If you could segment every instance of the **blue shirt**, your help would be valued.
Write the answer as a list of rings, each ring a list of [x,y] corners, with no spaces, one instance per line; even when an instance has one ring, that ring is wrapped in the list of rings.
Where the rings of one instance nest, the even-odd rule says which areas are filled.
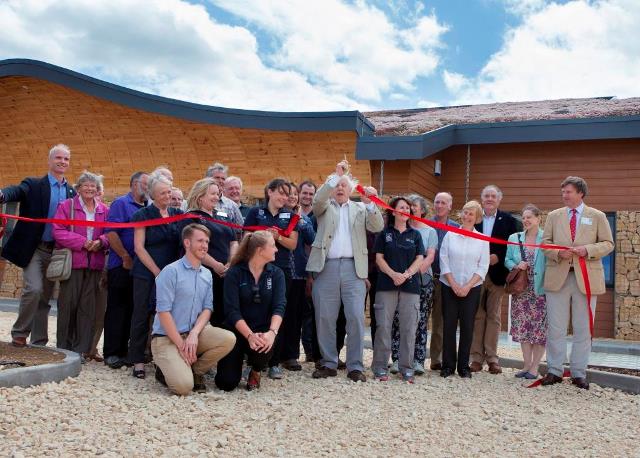
[[[436,252],[432,266],[431,265],[433,274],[440,275],[440,265],[439,250],[442,244],[443,239],[448,231],[441,229],[435,229],[437,233],[438,237],[438,244]],[[454,221],[449,218],[446,223],[449,226],[455,227],[457,228],[461,226]],[[430,221],[438,222],[434,216]]]
[[[64,178],[61,184],[54,176],[49,173],[48,177],[50,185],[50,199],[48,213],[48,218],[54,218],[58,205],[62,202],[67,199],[67,182]],[[52,225],[47,223],[42,237],[42,241],[49,242],[53,242],[52,229]]]
[[[129,193],[114,200],[110,208],[107,221],[112,222],[129,222],[133,214],[140,209],[145,207],[147,203],[138,204],[131,193]],[[134,250],[134,229],[130,228],[109,228],[104,232],[114,232],[118,234],[123,246],[133,259],[135,255]],[[108,260],[108,269],[122,266],[122,258],[112,249],[110,252]]]
[[[209,270],[202,266],[194,268],[185,256],[178,260],[167,265],[160,273],[156,279],[156,312],[170,312],[179,333],[191,332],[200,314],[206,309],[213,311],[213,283],[212,276]],[[153,325],[153,334],[168,335],[160,323],[158,315],[156,314]]]

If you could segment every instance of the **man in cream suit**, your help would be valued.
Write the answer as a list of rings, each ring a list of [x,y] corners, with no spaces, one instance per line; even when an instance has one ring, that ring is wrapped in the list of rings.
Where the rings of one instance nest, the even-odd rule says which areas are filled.
[[[353,382],[366,381],[363,371],[364,327],[364,304],[366,293],[365,280],[368,276],[368,266],[366,230],[377,233],[383,229],[384,223],[380,211],[368,197],[377,195],[377,191],[371,187],[365,188],[367,196],[362,197],[362,203],[350,201],[349,197],[355,185],[348,173],[348,162],[342,161],[337,165],[335,174],[330,175],[314,196],[313,213],[317,219],[318,227],[307,265],[307,271],[311,272],[314,278],[312,294],[315,307],[315,315],[319,347],[322,356],[321,367],[312,374],[315,379],[337,376],[338,356],[336,345],[336,322],[342,301],[347,322],[347,357],[346,361],[348,376]]]
[[[548,372],[542,381],[542,385],[551,385],[562,381],[564,359],[566,355],[566,336],[570,310],[572,319],[573,337],[570,364],[572,383],[580,388],[588,389],[589,385],[586,379],[586,371],[591,345],[589,314],[588,306],[595,316],[596,296],[605,293],[604,271],[601,259],[612,251],[614,247],[611,229],[604,213],[585,205],[583,200],[587,193],[587,183],[580,177],[569,176],[561,183],[562,197],[566,207],[552,211],[547,217],[543,238],[543,244],[553,244],[572,247],[568,250],[543,250],[547,259],[544,286],[546,292],[548,328],[547,337],[547,350]],[[584,280],[579,263],[579,258],[585,258],[592,296],[591,304],[587,305],[587,300]]]

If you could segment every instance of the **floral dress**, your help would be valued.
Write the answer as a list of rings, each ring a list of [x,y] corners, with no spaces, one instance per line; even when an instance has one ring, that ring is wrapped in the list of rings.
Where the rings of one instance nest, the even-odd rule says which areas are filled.
[[[528,265],[528,288],[521,294],[512,296],[511,307],[511,329],[510,334],[515,342],[522,342],[539,345],[546,345],[546,297],[536,295],[534,288],[534,275],[535,251],[526,248],[525,253],[526,261]]]

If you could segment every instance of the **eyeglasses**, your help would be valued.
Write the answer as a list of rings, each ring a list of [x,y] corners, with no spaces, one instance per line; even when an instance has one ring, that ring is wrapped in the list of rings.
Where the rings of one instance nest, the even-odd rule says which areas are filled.
[[[253,296],[253,303],[258,304],[262,303],[261,302],[261,300],[260,291],[258,285],[254,285],[252,288]]]

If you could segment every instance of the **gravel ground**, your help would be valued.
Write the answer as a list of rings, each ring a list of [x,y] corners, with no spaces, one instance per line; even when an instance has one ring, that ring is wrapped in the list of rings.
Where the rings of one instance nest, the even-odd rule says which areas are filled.
[[[113,370],[92,361],[85,365],[79,377],[59,384],[51,383],[29,388],[0,388],[0,456],[161,455],[180,456],[257,456],[366,455],[370,456],[449,455],[470,456],[474,455],[519,456],[542,454],[552,456],[640,456],[640,397],[592,385],[590,392],[579,390],[566,382],[549,388],[526,389],[513,377],[514,371],[508,369],[497,377],[484,372],[467,381],[454,376],[444,380],[432,372],[416,379],[416,385],[408,385],[395,378],[386,383],[369,381],[364,384],[350,382],[342,371],[335,379],[315,380],[311,378],[312,364],[304,364],[303,372],[289,373],[280,381],[263,380],[262,389],[250,393],[242,389],[229,393],[219,392],[211,383],[209,393],[181,398],[171,395],[151,377],[143,381],[132,378],[128,370]],[[14,315],[0,312],[0,335],[6,339]],[[366,351],[365,360],[370,363],[372,352]]]

